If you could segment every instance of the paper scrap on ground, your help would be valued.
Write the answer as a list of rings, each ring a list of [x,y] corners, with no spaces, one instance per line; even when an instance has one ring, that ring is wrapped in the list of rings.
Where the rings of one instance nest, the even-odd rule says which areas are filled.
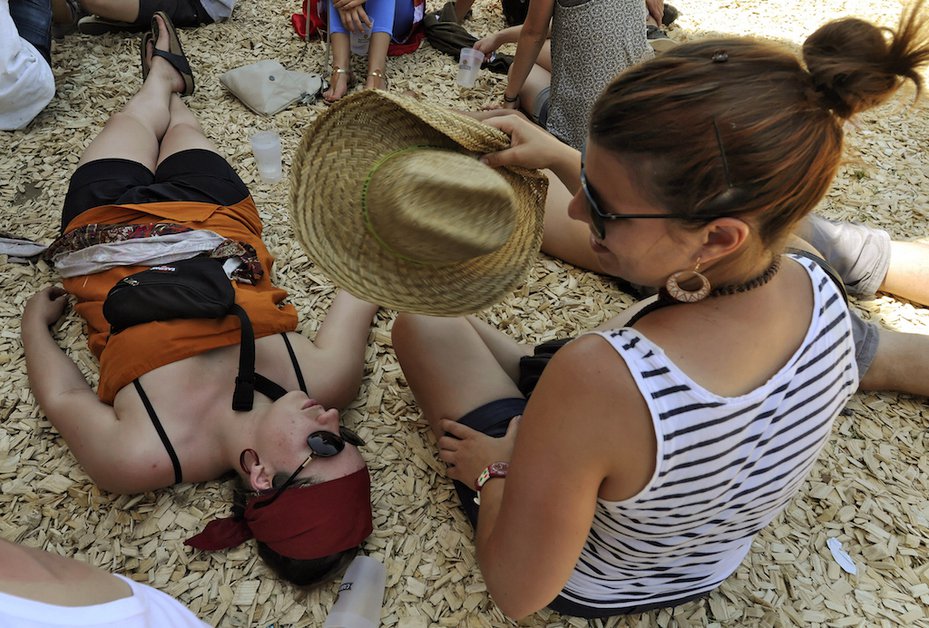
[[[847,552],[842,549],[842,543],[836,538],[832,537],[827,540],[827,544],[834,558],[843,570],[851,574],[857,574],[857,567]]]

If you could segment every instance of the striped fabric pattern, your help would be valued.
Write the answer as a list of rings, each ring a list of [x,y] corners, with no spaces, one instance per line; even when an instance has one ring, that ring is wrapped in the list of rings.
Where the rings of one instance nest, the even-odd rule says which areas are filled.
[[[829,436],[833,420],[856,389],[858,380],[848,309],[834,284],[814,262],[797,258],[810,275],[814,289],[813,317],[805,340],[789,362],[763,386],[740,397],[721,397],[703,389],[667,359],[663,351],[631,327],[600,333],[624,359],[650,409],[658,442],[656,471],[649,484],[634,498],[620,502],[599,500],[590,534],[562,597],[593,608],[617,608],[668,601],[714,589],[737,568],[749,550],[754,535],[783,510],[798,491]]]

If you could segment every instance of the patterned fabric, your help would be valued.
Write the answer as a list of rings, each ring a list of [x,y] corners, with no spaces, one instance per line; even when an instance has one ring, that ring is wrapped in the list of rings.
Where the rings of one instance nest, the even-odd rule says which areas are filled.
[[[102,309],[107,293],[117,281],[145,267],[125,266],[94,274],[62,279],[63,288],[77,298],[74,310],[87,322],[88,346],[101,363],[97,397],[111,405],[117,393],[134,380],[159,367],[218,348],[238,344],[241,337],[239,318],[232,316],[216,319],[178,319],[140,324],[112,335]],[[262,223],[251,196],[229,206],[191,201],[177,201],[101,206],[81,213],[69,223],[69,232],[91,224],[132,225],[160,222],[179,224],[196,230],[209,230],[231,240],[249,244],[256,252],[264,273],[253,286],[235,282],[236,302],[246,310],[251,321],[256,339],[296,329],[297,313],[293,305],[284,303],[287,293],[270,282],[273,258],[261,239]]]
[[[661,349],[632,327],[600,333],[626,362],[650,410],[657,439],[656,471],[650,482],[637,496],[621,502],[598,501],[589,536],[562,596],[584,606],[609,609],[666,601],[714,589],[737,568],[749,550],[754,536],[782,511],[796,494],[829,436],[833,420],[857,388],[858,380],[848,309],[835,285],[820,267],[810,260],[799,260],[811,278],[814,296],[812,319],[807,335],[789,362],[761,387],[739,397],[721,397],[701,387],[670,361]]]
[[[586,0],[580,3],[568,0],[555,0],[551,34],[552,67],[550,109],[547,121],[547,129],[562,141],[580,150],[586,140],[591,110],[596,99],[615,76],[627,67],[651,58],[654,54],[646,39],[646,6],[642,0]]]
[[[158,222],[138,224],[111,224],[93,223],[72,230],[53,241],[41,257],[53,265],[66,255],[97,245],[191,232],[194,229],[175,223]],[[261,278],[264,272],[254,247],[245,242],[227,238],[209,253],[210,257],[221,259],[240,257],[243,263],[232,272],[232,279],[252,286]],[[101,271],[107,268],[101,267]]]

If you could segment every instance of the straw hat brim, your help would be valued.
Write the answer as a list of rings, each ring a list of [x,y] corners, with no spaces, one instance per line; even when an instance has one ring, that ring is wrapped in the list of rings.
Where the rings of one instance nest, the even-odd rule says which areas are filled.
[[[435,266],[408,261],[390,253],[376,241],[366,227],[362,209],[362,185],[374,162],[385,155],[410,146],[431,146],[475,155],[502,150],[510,145],[506,134],[468,117],[418,101],[379,91],[367,90],[340,100],[308,129],[296,153],[291,170],[290,214],[295,235],[307,254],[335,284],[362,299],[405,312],[449,316],[472,313],[496,303],[523,282],[541,246],[547,179],[540,171],[511,168],[497,169],[514,190],[516,210],[513,232],[503,246],[489,254],[458,263]]]

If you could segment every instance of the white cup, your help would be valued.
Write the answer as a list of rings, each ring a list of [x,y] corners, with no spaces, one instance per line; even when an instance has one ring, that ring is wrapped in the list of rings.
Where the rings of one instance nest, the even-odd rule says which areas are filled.
[[[460,53],[459,70],[457,78],[457,83],[464,87],[473,87],[474,85],[482,63],[484,59],[483,53],[478,50],[471,48],[462,48]]]
[[[386,581],[386,567],[379,561],[371,557],[359,555],[355,557],[347,569],[339,589],[339,594],[322,628],[379,628],[381,613]]]
[[[358,32],[354,31],[350,31],[350,47],[353,54],[361,56],[367,56],[369,47],[370,39],[374,24],[372,19],[370,28],[366,25],[362,24],[362,31]]]
[[[271,130],[267,131],[260,131],[252,135],[250,140],[258,171],[263,181],[270,183],[279,181],[282,177],[282,150],[280,137],[276,131]]]

